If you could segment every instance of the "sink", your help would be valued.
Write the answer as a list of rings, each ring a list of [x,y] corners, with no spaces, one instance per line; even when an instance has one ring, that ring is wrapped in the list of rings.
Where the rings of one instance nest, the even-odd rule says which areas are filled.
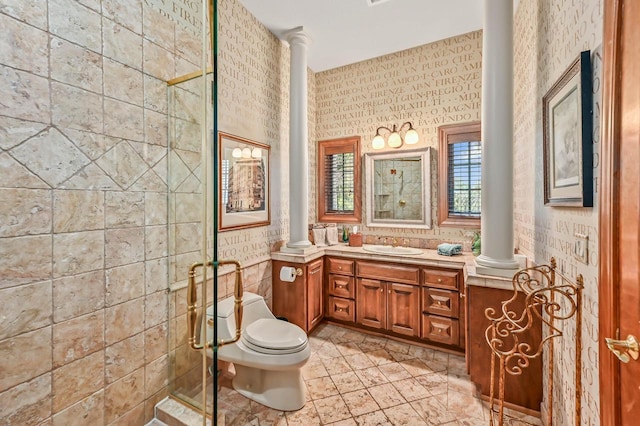
[[[366,251],[379,254],[390,255],[418,255],[424,252],[420,249],[408,247],[401,247],[399,246],[395,247],[388,245],[363,245],[363,249]]]

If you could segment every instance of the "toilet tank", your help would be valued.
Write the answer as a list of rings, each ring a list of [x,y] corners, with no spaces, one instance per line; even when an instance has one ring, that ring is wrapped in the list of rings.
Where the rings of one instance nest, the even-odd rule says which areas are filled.
[[[218,302],[217,307],[217,317],[215,322],[217,325],[218,339],[228,340],[235,337],[234,297],[232,296]],[[243,308],[242,329],[258,319],[263,318],[275,318],[267,306],[262,296],[249,292],[244,292],[243,297]],[[208,326],[206,331],[207,341],[213,340],[213,332],[212,327]],[[207,319],[206,323],[210,323],[208,319],[213,319],[213,305],[207,309]]]

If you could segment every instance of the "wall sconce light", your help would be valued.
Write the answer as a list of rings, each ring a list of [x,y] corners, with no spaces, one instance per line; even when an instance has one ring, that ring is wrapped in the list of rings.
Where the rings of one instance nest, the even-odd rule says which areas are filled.
[[[246,159],[251,158],[261,158],[262,154],[260,148],[255,148],[251,149],[251,148],[246,147],[242,149],[241,148],[237,148],[233,149],[232,153],[232,157],[235,158],[242,158]]]
[[[392,130],[385,126],[377,127],[376,134],[372,141],[372,145],[373,149],[382,149],[385,145],[385,141],[383,137],[380,133],[381,130],[385,130],[389,132],[387,143],[391,148],[400,148],[405,143],[408,145],[416,144],[419,140],[419,136],[417,132],[413,127],[411,122],[404,122],[399,128],[394,124]],[[403,128],[408,125],[409,127],[403,138],[400,134]]]

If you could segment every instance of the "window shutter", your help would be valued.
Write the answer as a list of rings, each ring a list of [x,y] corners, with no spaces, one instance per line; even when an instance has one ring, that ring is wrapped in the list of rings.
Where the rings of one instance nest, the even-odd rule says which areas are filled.
[[[457,141],[448,143],[448,212],[450,216],[480,217],[481,207],[481,145],[480,141]]]

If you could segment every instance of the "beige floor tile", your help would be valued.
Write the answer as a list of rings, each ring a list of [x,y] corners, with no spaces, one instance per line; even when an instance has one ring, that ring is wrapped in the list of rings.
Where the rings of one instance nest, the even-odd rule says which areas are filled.
[[[359,370],[369,368],[373,366],[373,364],[370,360],[366,355],[362,353],[358,353],[358,354],[346,356],[344,357],[353,370]]]
[[[414,378],[402,380],[400,381],[392,382],[393,385],[408,402],[423,399],[431,396],[430,392],[423,386]]]
[[[407,353],[401,353],[392,351],[388,351],[390,356],[392,357],[395,362],[400,362],[414,359],[416,358],[413,354]]]
[[[386,345],[388,340],[386,338],[382,338],[375,336],[368,336],[361,342],[357,344],[363,352],[369,352],[384,348]]]
[[[406,401],[402,396],[391,383],[373,387],[367,390],[382,409],[405,403]]]
[[[442,372],[447,371],[447,363],[445,362],[434,360],[435,361],[430,361],[426,360],[428,361],[423,361],[426,366],[432,371],[437,372]]]
[[[411,374],[399,363],[390,363],[392,364],[387,364],[379,366],[378,367],[383,374],[391,381],[404,380],[402,379],[410,378]]]
[[[447,375],[441,372],[432,373],[416,377],[416,380],[422,385],[429,390],[432,395],[445,394],[448,392],[448,379]]]
[[[437,397],[432,397],[412,402],[411,405],[421,418],[429,425],[438,425],[456,421],[456,417],[447,411],[446,405],[441,402]],[[446,396],[444,401],[446,404]]]
[[[383,384],[389,382],[386,376],[380,371],[378,367],[372,367],[356,371],[356,374],[367,388]]]
[[[445,352],[435,351],[434,354],[433,360],[438,362],[443,363],[446,365],[448,364],[449,354]]]
[[[370,359],[373,364],[377,366],[381,365],[395,362],[392,356],[384,349],[379,349],[374,351],[366,353],[367,357]]]
[[[350,418],[351,415],[347,406],[340,395],[337,395],[313,401],[321,421],[324,424],[332,423]]]
[[[398,426],[402,425],[413,426],[426,426],[427,424],[409,404],[404,404],[397,406],[393,407],[383,410],[385,414],[391,423]]]
[[[363,384],[355,373],[351,371],[343,374],[331,375],[333,382],[341,395],[342,394],[364,388]]]
[[[335,345],[337,349],[343,356],[347,356],[359,354],[362,354],[362,352],[358,346],[355,342],[348,341],[346,342],[342,342]]]
[[[344,420],[329,424],[329,425],[326,426],[358,426],[353,418],[349,418],[349,419]]]
[[[420,359],[424,361],[434,361],[434,354],[436,351],[432,349],[419,346],[414,346],[412,345],[409,350],[409,354],[412,355],[416,358]]]
[[[316,378],[328,376],[329,374],[325,368],[323,362],[319,359],[314,361],[310,361],[305,364],[302,369],[302,374],[304,379],[307,380],[315,379]]]
[[[339,393],[331,378],[327,376],[328,377],[323,377],[306,381],[307,388],[312,400],[324,398],[335,395]]]
[[[434,371],[423,361],[419,359],[412,359],[408,360],[399,362],[411,375],[411,376],[415,377],[423,375],[428,374]]]
[[[469,376],[456,374],[449,371],[447,375],[448,389],[460,392],[468,393],[473,395],[476,391],[476,387],[470,380]]]
[[[365,414],[361,416],[355,417],[355,420],[358,426],[394,426],[387,418],[383,411],[376,411],[376,412]]]
[[[324,365],[327,372],[331,375],[340,374],[348,372],[353,371],[353,370],[349,364],[344,358],[345,357],[340,356],[340,357],[328,359],[325,359],[322,361]]]
[[[399,342],[394,340],[388,340],[387,345],[386,343],[385,349],[395,352],[408,354],[411,345],[403,342]]]
[[[288,426],[320,426],[321,422],[317,412],[313,403],[308,401],[303,408],[297,411],[285,413],[286,418]]]
[[[323,345],[316,351],[320,359],[330,359],[343,356],[342,354],[338,349],[335,344],[331,342],[327,342]]]
[[[480,419],[484,419],[484,409],[481,401],[478,399],[467,393],[452,391],[454,390],[449,390],[447,396],[447,407],[448,411],[457,416],[473,417]]]
[[[363,389],[344,394],[342,396],[350,411],[353,416],[358,416],[379,410],[379,406],[370,394],[366,389]]]

